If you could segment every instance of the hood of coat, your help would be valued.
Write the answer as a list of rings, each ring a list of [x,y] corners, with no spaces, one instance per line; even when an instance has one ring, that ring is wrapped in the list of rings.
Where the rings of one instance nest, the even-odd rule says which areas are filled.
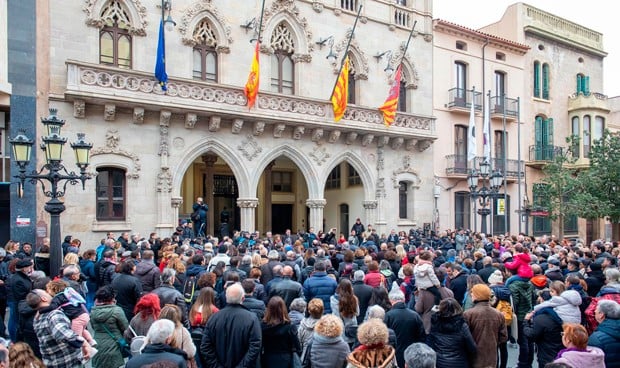
[[[567,301],[570,305],[577,306],[581,305],[582,301],[582,300],[581,296],[578,291],[572,290],[567,290],[562,293],[561,293],[560,297]]]
[[[116,308],[116,304],[108,304],[104,305],[97,305],[92,308],[90,315],[91,320],[101,324],[106,322],[114,315]]]
[[[562,356],[555,361],[558,361],[567,363],[571,366],[576,367],[605,367],[604,358],[604,353],[601,349],[594,347],[588,346],[585,351],[575,350],[570,350],[562,351],[558,354]]]
[[[597,327],[597,331],[599,331],[607,334],[616,340],[620,340],[620,320],[618,319],[606,319]]]
[[[186,275],[189,277],[194,276],[198,276],[200,273],[205,271],[205,270],[204,266],[191,264],[186,271]]]
[[[370,349],[364,349],[359,347],[352,352],[347,356],[347,360],[352,367],[359,368],[365,368],[369,367],[384,368],[395,366],[394,363],[395,352],[394,348],[388,345],[386,345],[380,348]]]
[[[141,261],[136,265],[136,269],[134,273],[136,276],[140,277],[145,275],[152,271],[155,267],[156,269],[158,267],[153,263],[149,261]]]
[[[311,317],[307,317],[307,318],[302,319],[300,323],[300,328],[303,328],[309,330],[314,330],[314,328],[316,324],[318,321],[319,320]]]

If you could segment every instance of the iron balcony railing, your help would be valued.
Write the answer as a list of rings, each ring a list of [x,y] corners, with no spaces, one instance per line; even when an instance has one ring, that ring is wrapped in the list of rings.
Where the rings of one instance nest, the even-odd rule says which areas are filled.
[[[562,154],[562,148],[557,146],[547,146],[533,145],[529,147],[529,161],[550,161],[554,160],[556,156]]]
[[[446,156],[446,174],[451,175],[466,175],[474,168],[478,168],[480,164],[484,159],[484,157],[476,157],[474,160],[474,167],[467,160],[467,155],[462,155],[454,154]],[[506,159],[504,164],[504,158],[491,158],[490,162],[492,170],[498,170],[502,173],[505,173],[507,178],[518,178],[519,176],[524,177],[525,167],[523,160]]]

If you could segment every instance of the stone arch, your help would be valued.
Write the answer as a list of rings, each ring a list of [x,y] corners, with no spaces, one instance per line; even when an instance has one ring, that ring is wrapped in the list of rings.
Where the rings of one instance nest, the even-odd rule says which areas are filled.
[[[269,152],[265,154],[255,171],[250,177],[249,188],[253,189],[253,195],[255,196],[261,175],[269,163],[281,156],[287,157],[296,165],[306,178],[306,183],[308,187],[308,194],[309,198],[323,198],[323,188],[318,185],[318,181],[316,180],[319,176],[313,164],[307,159],[307,155],[296,148],[286,144],[284,144],[274,148]]]
[[[238,185],[240,198],[251,197],[255,196],[255,190],[254,195],[250,195],[252,187],[247,183],[250,183],[250,177],[248,172],[242,159],[236,155],[234,150],[230,148],[218,141],[210,138],[206,138],[198,141],[188,148],[181,160],[172,168],[173,175],[172,186],[172,196],[181,197],[180,191],[183,178],[187,170],[197,157],[208,152],[213,152],[223,159],[227,163],[234,175]]]
[[[293,58],[296,62],[310,62],[312,58],[310,54],[314,48],[314,44],[312,41],[312,33],[308,27],[308,22],[305,17],[300,17],[300,12],[296,5],[291,2],[285,1],[274,1],[270,8],[265,10],[262,29],[263,41],[266,37],[270,37],[274,30],[281,22],[285,22],[293,34],[296,42]],[[274,52],[272,48],[268,46],[268,42],[263,42],[261,49],[262,52],[270,54]]]
[[[92,155],[91,153],[91,160],[90,167],[93,171],[93,176],[97,175],[97,169],[101,167],[111,167],[125,170],[127,179],[139,179],[140,164],[136,165],[135,158],[123,154],[110,152],[103,152]]]
[[[209,2],[199,1],[189,6],[183,13],[183,16],[180,22],[178,29],[181,35],[182,40],[185,45],[192,46],[196,45],[196,41],[192,38],[195,27],[204,19],[207,19],[212,26],[218,42],[217,47],[218,51],[226,53],[230,52],[230,45],[233,41],[231,34],[231,28],[225,18],[220,15],[216,7]]]
[[[359,80],[367,80],[369,72],[368,60],[364,52],[360,48],[355,39],[352,39],[348,51],[351,56],[351,60],[355,67],[355,78]],[[332,63],[334,74],[338,74],[340,71],[340,62],[342,57],[342,53],[344,53],[350,32],[346,37],[333,47],[337,57]]]
[[[419,82],[419,77],[418,72],[413,62],[410,57],[406,53],[403,58],[404,49],[403,51],[404,45],[401,45],[399,49],[392,57],[390,61],[390,66],[395,70],[399,63],[402,61],[402,66],[403,78],[408,77],[404,80],[406,80],[406,89],[417,89]]]
[[[342,162],[344,161],[352,165],[359,174],[361,178],[364,190],[364,200],[373,200],[375,191],[373,185],[375,181],[371,173],[373,171],[366,161],[357,155],[351,152],[340,152],[331,159],[328,165],[325,166],[325,170],[319,178],[321,188],[324,188],[327,178],[333,169]]]
[[[147,10],[145,6],[143,6],[140,0],[118,0],[119,4],[128,12],[131,19],[131,26],[129,29],[130,34],[137,36],[146,36],[147,16]],[[87,25],[101,29],[104,25],[105,21],[102,19],[101,14],[104,7],[113,0],[92,0],[87,2],[83,9],[87,16],[85,22]]]

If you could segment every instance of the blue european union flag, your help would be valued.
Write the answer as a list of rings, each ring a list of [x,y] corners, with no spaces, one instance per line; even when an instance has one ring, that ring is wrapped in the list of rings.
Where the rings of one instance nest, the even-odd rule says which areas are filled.
[[[164,27],[164,23],[163,18],[160,22],[159,35],[157,50],[157,57],[155,69],[155,76],[159,82],[162,90],[165,91],[167,90],[167,83],[168,77],[166,72],[165,59],[165,46]]]

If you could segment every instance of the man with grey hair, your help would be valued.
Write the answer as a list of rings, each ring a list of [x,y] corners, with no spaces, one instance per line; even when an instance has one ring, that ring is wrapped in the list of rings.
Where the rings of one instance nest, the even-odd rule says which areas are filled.
[[[63,281],[67,282],[71,288],[78,292],[83,296],[85,296],[85,293],[83,293],[79,282],[80,276],[80,269],[75,265],[69,265],[64,268],[62,272],[63,276]]]
[[[588,346],[593,346],[602,349],[605,354],[605,363],[606,367],[620,367],[620,341],[617,336],[620,336],[620,304],[614,300],[600,300],[596,306],[594,315],[596,320],[599,324],[593,334],[589,337]]]
[[[260,323],[256,315],[248,310],[241,304],[244,299],[244,289],[238,282],[226,288],[226,298],[227,306],[210,317],[204,329],[200,350],[201,362],[203,367],[230,367],[255,368],[261,352],[261,328]]]
[[[182,321],[185,326],[189,328],[188,316],[188,312],[184,297],[173,285],[176,277],[176,271],[171,268],[165,268],[161,274],[161,285],[151,292],[159,296],[160,301],[160,305],[162,308],[167,304],[177,305],[182,310]]]
[[[265,287],[268,282],[274,278],[274,274],[273,270],[276,265],[282,266],[282,263],[280,261],[280,254],[275,250],[270,250],[267,256],[268,262],[260,267],[261,273],[261,282]]]
[[[436,368],[436,354],[434,350],[427,345],[423,343],[413,343],[406,349],[404,354],[405,358],[405,368]]]
[[[404,352],[407,347],[413,343],[425,341],[426,335],[421,317],[418,313],[406,307],[405,302],[405,297],[402,291],[397,288],[393,288],[388,295],[392,308],[386,314],[384,320],[388,328],[393,329],[396,335],[396,339],[397,343],[395,347],[396,351],[396,357],[399,367],[404,367]]]
[[[141,353],[130,358],[125,367],[128,368],[139,368],[160,361],[169,361],[175,363],[177,367],[183,368],[187,366],[185,358],[181,355],[174,352],[175,351],[170,345],[174,336],[175,327],[172,321],[164,319],[154,321],[148,331],[146,338],[146,344],[143,348]]]
[[[357,318],[358,325],[362,323],[368,309],[373,289],[371,286],[367,285],[363,282],[365,274],[362,270],[356,270],[353,275],[353,283],[352,281],[354,295],[358,298],[358,301],[360,312]]]
[[[482,260],[483,268],[478,271],[478,275],[481,277],[484,282],[488,284],[488,280],[489,276],[497,270],[497,268],[493,267],[492,262],[493,264],[493,258],[489,256],[485,256]]]
[[[385,317],[385,311],[380,305],[374,305],[368,308],[366,321],[372,319],[378,319],[383,321]],[[388,337],[389,335],[388,344],[395,348],[397,342],[396,337],[395,331],[388,327]]]

